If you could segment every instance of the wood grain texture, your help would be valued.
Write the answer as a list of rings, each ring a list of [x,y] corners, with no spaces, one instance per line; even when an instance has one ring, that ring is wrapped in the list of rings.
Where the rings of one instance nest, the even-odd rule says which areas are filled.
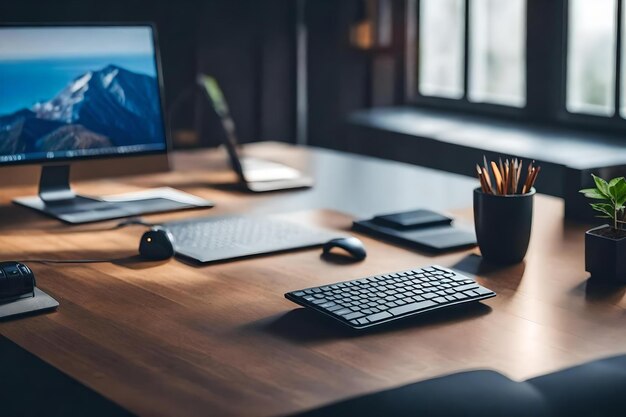
[[[178,261],[141,262],[134,257],[142,227],[108,230],[113,223],[69,227],[19,207],[5,205],[9,198],[33,191],[23,187],[6,190],[0,210],[0,250],[3,259],[115,257],[114,263],[82,265],[53,265],[31,264],[41,288],[62,303],[57,312],[0,324],[0,334],[135,414],[150,416],[195,415],[283,415],[345,398],[451,372],[476,368],[493,368],[515,378],[526,378],[594,358],[626,351],[626,322],[624,289],[603,288],[588,283],[583,261],[583,226],[562,223],[563,204],[559,199],[537,195],[531,245],[525,263],[497,270],[481,264],[478,249],[432,257],[361,236],[369,251],[366,261],[354,264],[330,263],[321,259],[319,250],[306,250],[201,267],[190,266]],[[477,281],[499,293],[497,297],[471,307],[415,318],[369,333],[355,333],[284,300],[283,294],[294,289],[431,264],[447,265],[477,276]],[[150,216],[150,221],[250,210],[260,203],[280,197],[270,195],[256,196],[207,187],[205,183],[233,181],[221,154],[210,152],[174,155],[175,172],[119,181],[101,181],[80,184],[77,189],[99,193],[118,192],[144,186],[171,185],[217,201],[218,206],[210,211]],[[284,214],[295,221],[348,230],[352,218],[339,212],[315,210]],[[255,150],[299,164],[308,151],[268,145]],[[455,213],[460,220],[471,222],[471,208]]]

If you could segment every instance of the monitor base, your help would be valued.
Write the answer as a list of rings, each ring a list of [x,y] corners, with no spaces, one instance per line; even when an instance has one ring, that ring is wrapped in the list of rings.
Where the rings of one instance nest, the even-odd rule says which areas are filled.
[[[141,215],[145,214],[195,208],[209,208],[213,206],[212,202],[169,188],[162,188],[133,193],[106,199],[77,195],[71,188],[69,182],[69,165],[44,166],[41,174],[39,196],[16,198],[13,203],[33,209],[70,224],[80,224]]]

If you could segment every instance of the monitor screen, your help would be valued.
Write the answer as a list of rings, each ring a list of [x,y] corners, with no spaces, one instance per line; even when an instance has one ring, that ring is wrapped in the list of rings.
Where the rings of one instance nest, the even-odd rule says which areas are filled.
[[[150,26],[50,26],[40,27],[0,27],[0,164],[45,162],[52,160],[163,152],[167,148],[160,92],[160,77],[153,31]]]

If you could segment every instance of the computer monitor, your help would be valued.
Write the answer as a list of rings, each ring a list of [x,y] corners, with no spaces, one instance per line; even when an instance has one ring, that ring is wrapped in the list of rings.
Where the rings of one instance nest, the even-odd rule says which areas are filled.
[[[94,199],[78,196],[71,190],[69,182],[69,165],[73,161],[95,158],[106,158],[165,153],[169,147],[163,114],[162,83],[155,29],[150,25],[117,25],[48,25],[42,26],[6,25],[0,26],[0,166],[19,164],[39,164],[43,165],[38,198],[20,198],[16,202],[56,216],[67,210],[76,211],[94,209]]]

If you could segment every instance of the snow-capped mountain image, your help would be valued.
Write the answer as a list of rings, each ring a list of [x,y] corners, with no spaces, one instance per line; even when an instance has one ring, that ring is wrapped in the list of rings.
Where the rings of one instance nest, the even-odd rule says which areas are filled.
[[[75,78],[64,88],[51,98],[37,102],[29,108],[24,108],[0,117],[0,154],[12,154],[66,150],[105,148],[115,146],[125,146],[150,143],[160,143],[164,142],[158,85],[155,77],[133,72],[116,65],[108,65],[97,70],[86,72]]]

